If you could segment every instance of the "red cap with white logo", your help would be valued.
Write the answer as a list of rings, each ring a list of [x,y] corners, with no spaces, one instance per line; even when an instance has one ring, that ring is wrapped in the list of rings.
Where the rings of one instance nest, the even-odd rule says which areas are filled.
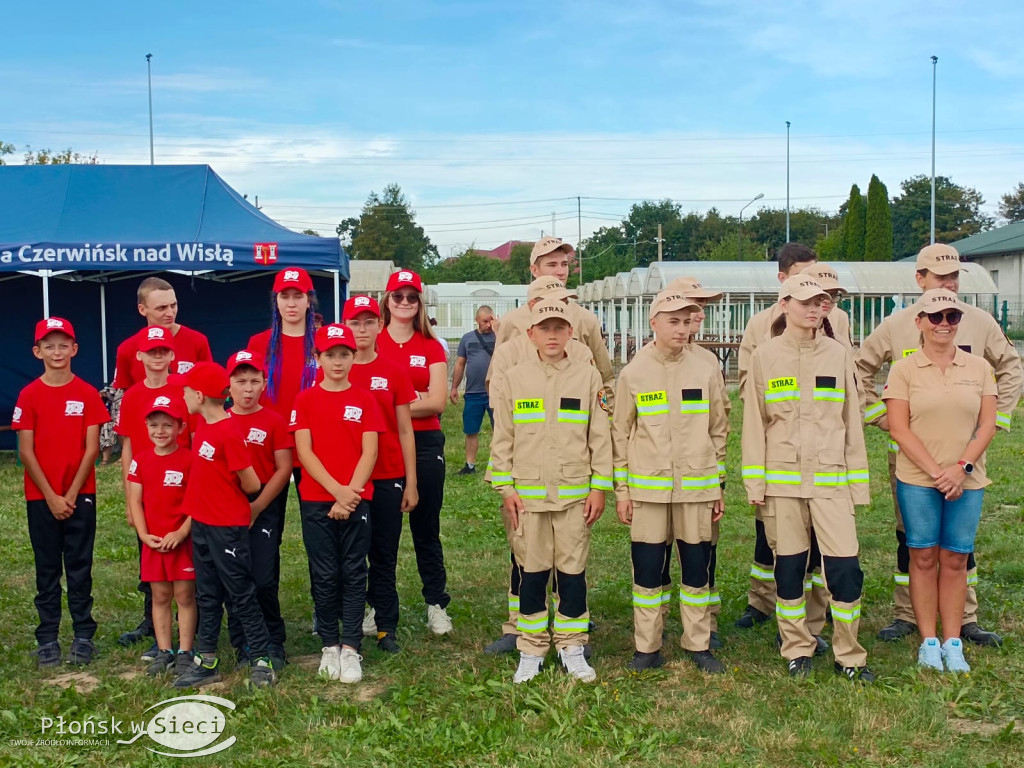
[[[216,363],[207,361],[197,363],[185,373],[173,375],[168,378],[169,383],[191,388],[207,397],[226,400],[230,384],[227,372],[223,367]]]
[[[402,269],[393,273],[389,276],[386,288],[387,292],[392,292],[406,286],[409,286],[422,293],[422,282],[420,276],[415,272],[410,270]]]
[[[38,322],[35,327],[34,341],[38,342],[51,333],[62,333],[69,336],[74,340],[76,337],[72,324],[67,320],[59,317],[51,317]]]
[[[282,270],[276,274],[273,290],[274,293],[279,293],[286,289],[291,288],[297,289],[304,293],[310,293],[313,289],[313,285],[310,277],[306,270],[298,267],[294,267]]]
[[[361,295],[350,298],[345,304],[342,319],[346,321],[354,318],[363,313],[369,313],[379,318],[381,314],[380,308],[378,302],[370,296]]]
[[[344,325],[332,323],[324,326],[317,330],[315,338],[315,346],[318,351],[322,353],[336,346],[344,346],[352,350],[356,350],[356,344],[352,330]]]
[[[265,373],[266,369],[265,362],[263,356],[258,353],[247,350],[243,350],[235,353],[227,360],[226,369],[229,376],[233,374],[237,368],[244,366],[248,366]]]
[[[173,349],[173,336],[171,331],[161,326],[154,325],[142,329],[137,335],[137,349],[142,352],[149,352],[153,350],[161,348],[166,349]]]
[[[174,397],[166,395],[157,395],[147,409],[146,414],[147,417],[155,413],[163,413],[168,415],[175,419],[184,420],[187,415],[187,410],[184,402],[181,397]]]

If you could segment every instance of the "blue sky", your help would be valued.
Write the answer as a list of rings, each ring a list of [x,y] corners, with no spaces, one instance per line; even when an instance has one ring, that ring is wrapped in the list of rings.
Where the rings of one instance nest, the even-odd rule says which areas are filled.
[[[697,211],[713,206],[731,214],[761,191],[768,206],[783,207],[785,199],[785,120],[791,121],[791,203],[836,210],[855,181],[864,188],[874,172],[895,192],[902,178],[930,171],[931,55],[938,55],[938,172],[982,191],[993,214],[999,197],[1024,179],[1023,3],[1000,0],[973,6],[959,2],[655,2],[396,2],[356,3],[328,0],[234,3],[75,3],[47,2],[44,15],[23,3],[5,10],[0,139],[16,144],[96,152],[104,163],[149,162],[145,53],[152,53],[157,163],[208,162],[238,190],[259,197],[265,212],[294,228],[330,232],[339,219],[356,214],[369,192],[399,182],[442,255],[471,243],[487,248],[510,238],[529,239],[550,231],[554,211],[556,235],[577,237],[575,195],[585,196],[583,234],[615,222],[638,199],[670,197]]]

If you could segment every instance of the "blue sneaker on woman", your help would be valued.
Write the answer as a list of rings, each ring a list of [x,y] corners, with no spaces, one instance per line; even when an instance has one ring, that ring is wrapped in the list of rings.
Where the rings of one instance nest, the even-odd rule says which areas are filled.
[[[936,637],[925,638],[919,649],[918,660],[918,666],[934,669],[940,671],[944,671],[943,662],[943,649]]]
[[[941,657],[945,664],[947,671],[955,673],[966,673],[970,672],[970,667],[965,658],[963,652],[963,646],[960,638],[951,638],[943,643],[941,649]]]

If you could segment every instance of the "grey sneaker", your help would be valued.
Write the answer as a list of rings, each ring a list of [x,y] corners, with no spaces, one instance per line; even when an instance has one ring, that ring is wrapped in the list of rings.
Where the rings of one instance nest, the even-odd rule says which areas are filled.
[[[497,655],[513,653],[517,650],[517,635],[513,633],[506,633],[500,638],[485,646],[484,653],[490,655]]]
[[[196,654],[191,667],[174,681],[173,687],[178,688],[200,687],[223,680],[219,668],[219,660],[214,656],[208,656],[204,658],[201,654]]]
[[[172,650],[161,650],[153,661],[149,663],[146,669],[146,674],[150,676],[155,676],[164,674],[175,667],[176,663],[176,656]]]
[[[56,641],[39,645],[39,647],[31,653],[37,657],[37,666],[40,668],[47,668],[59,666],[62,661],[62,654],[60,644]]]
[[[277,680],[277,676],[269,657],[261,657],[252,664],[250,674],[250,681],[253,686],[259,688],[276,686]]]
[[[90,639],[79,638],[75,638],[72,642],[67,659],[67,663],[82,666],[91,664],[96,651],[96,647]]]
[[[631,660],[627,665],[628,669],[635,672],[640,672],[646,670],[660,668],[665,663],[660,651],[660,650],[648,653],[635,651]]]
[[[878,632],[877,639],[888,642],[895,642],[912,635],[917,632],[917,625],[902,619],[896,619],[890,624]]]
[[[175,658],[174,675],[178,677],[190,670],[194,662],[194,653],[190,650],[179,650]]]

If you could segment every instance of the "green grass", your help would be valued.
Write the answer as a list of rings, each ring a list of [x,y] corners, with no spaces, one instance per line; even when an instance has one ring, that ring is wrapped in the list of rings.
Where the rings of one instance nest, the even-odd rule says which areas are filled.
[[[428,636],[410,539],[404,534],[399,576],[403,615],[399,635],[404,654],[386,659],[368,642],[362,685],[348,687],[315,678],[320,644],[309,633],[311,608],[296,503],[291,499],[283,553],[282,591],[292,663],[272,691],[252,691],[241,674],[231,674],[216,693],[237,703],[224,731],[238,742],[208,762],[216,765],[533,766],[663,765],[784,766],[841,765],[985,766],[1024,765],[1024,730],[1013,722],[1024,717],[1024,620],[1024,534],[1020,509],[1023,484],[1017,480],[1024,443],[1020,432],[998,435],[988,458],[994,484],[988,492],[978,544],[983,624],[1005,634],[1004,649],[967,649],[973,672],[959,679],[915,670],[916,640],[888,645],[873,638],[890,617],[894,536],[882,434],[868,431],[875,503],[858,514],[865,583],[861,637],[880,682],[861,689],[831,674],[831,659],[818,659],[813,680],[790,681],[774,646],[774,623],[743,633],[731,626],[745,604],[753,525],[738,476],[740,409],[736,405],[729,457],[730,480],[719,554],[719,582],[723,593],[722,631],[729,674],[707,679],[681,656],[678,612],[670,620],[669,666],[638,678],[623,668],[632,653],[628,533],[610,509],[595,529],[588,571],[598,685],[572,685],[553,667],[527,687],[511,686],[516,659],[485,657],[479,649],[496,635],[504,615],[508,557],[495,496],[479,477],[449,476],[442,528],[456,632],[447,639]],[[139,675],[138,651],[118,648],[115,637],[140,618],[135,539],[125,524],[115,468],[100,470],[100,522],[94,571],[100,657],[78,682],[64,689],[71,667],[39,673],[29,653],[34,647],[33,567],[24,518],[20,473],[9,455],[0,465],[0,564],[0,645],[4,657],[0,683],[0,765],[170,765],[179,761],[149,754],[140,741],[130,746],[13,746],[11,740],[38,737],[41,717],[140,719],[144,709],[173,694],[172,689]],[[459,413],[446,415],[448,468],[457,472],[463,462]],[[68,647],[71,631],[65,611],[61,645]]]

